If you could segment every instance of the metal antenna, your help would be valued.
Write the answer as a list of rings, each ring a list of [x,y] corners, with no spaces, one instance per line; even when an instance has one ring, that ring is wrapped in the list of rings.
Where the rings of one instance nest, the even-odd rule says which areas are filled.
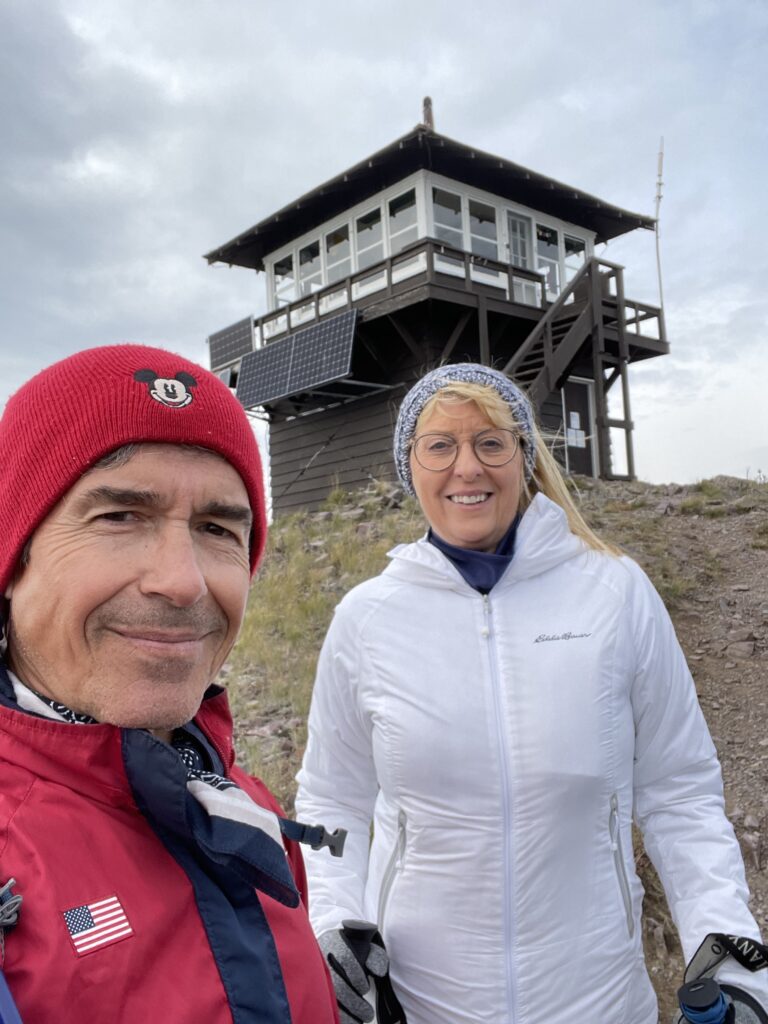
[[[657,268],[660,306],[663,314],[663,306],[664,308],[660,248],[660,207],[662,198],[663,176],[664,140],[662,135],[660,142],[660,146],[658,155],[657,176],[657,181],[655,201],[655,228],[656,250]]]
[[[435,131],[432,105],[432,101],[431,97],[427,96],[423,100],[423,109],[422,122],[429,131]]]

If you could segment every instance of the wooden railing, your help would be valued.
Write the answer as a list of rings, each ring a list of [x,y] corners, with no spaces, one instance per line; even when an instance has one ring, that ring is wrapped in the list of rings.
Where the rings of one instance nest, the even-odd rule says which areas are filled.
[[[530,364],[540,352],[540,372],[529,382],[531,399],[535,402],[537,392],[552,391],[568,364],[599,321],[604,326],[610,322],[618,332],[620,345],[626,343],[628,335],[666,342],[663,314],[659,308],[624,298],[623,266],[595,257],[587,261],[547,310],[505,366],[504,372],[515,376],[523,366]],[[561,325],[570,312],[574,315],[567,331]],[[655,331],[650,334],[640,328],[655,325]]]
[[[326,286],[254,320],[254,340],[257,347],[323,318],[353,307],[367,304],[370,295],[372,302],[396,293],[404,281],[421,277],[430,284],[450,276],[456,287],[461,280],[464,289],[476,292],[478,285],[498,290],[507,300],[544,309],[546,305],[545,283],[540,273],[460,250],[436,239],[426,238],[413,243],[399,253],[371,267]]]

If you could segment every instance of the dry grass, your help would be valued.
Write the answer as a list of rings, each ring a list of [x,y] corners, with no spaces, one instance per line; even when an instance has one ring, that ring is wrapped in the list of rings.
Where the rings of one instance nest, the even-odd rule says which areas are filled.
[[[232,658],[228,687],[238,728],[239,756],[249,770],[261,776],[288,807],[293,802],[293,779],[306,738],[306,726],[317,656],[334,609],[344,593],[360,582],[381,572],[387,563],[386,553],[398,543],[417,538],[426,528],[417,505],[407,498],[398,508],[388,508],[388,487],[377,484],[350,504],[348,495],[334,491],[319,514],[301,513],[280,518],[271,528],[266,554],[251,591],[244,624]],[[253,718],[292,723],[275,735],[290,756],[277,758],[269,735],[248,733]]]

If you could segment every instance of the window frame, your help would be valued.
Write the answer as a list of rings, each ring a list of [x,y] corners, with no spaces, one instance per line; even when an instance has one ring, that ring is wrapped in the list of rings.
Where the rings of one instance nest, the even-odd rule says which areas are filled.
[[[558,271],[560,290],[568,284],[568,269],[565,262],[565,235],[585,244],[585,261],[594,255],[595,233],[570,222],[565,222],[508,199],[427,170],[419,170],[347,210],[267,255],[264,260],[267,280],[267,303],[269,313],[308,296],[300,294],[299,251],[315,240],[320,242],[320,280],[316,287],[324,288],[344,279],[345,275],[333,281],[329,279],[329,271],[338,263],[327,261],[326,237],[346,225],[349,237],[351,266],[349,276],[355,276],[396,255],[400,250],[393,251],[393,244],[400,235],[415,228],[414,239],[431,238],[437,240],[432,189],[438,189],[460,197],[462,244],[459,248],[481,260],[490,256],[472,251],[473,239],[483,240],[484,236],[475,236],[471,229],[470,202],[476,202],[495,210],[497,262],[514,266],[510,259],[509,215],[527,221],[529,233],[529,261],[526,269],[534,271],[540,268],[535,231],[537,225],[556,231],[558,239]],[[389,221],[389,203],[411,190],[415,191],[415,223],[400,232],[391,233]],[[357,245],[357,220],[379,210],[381,233],[379,241],[359,252]],[[288,300],[285,289],[278,298],[275,281],[274,266],[290,254],[294,260],[294,297]],[[380,245],[380,257],[368,264],[360,259],[362,254]],[[449,240],[442,243],[454,247]]]
[[[349,232],[352,262],[350,276],[354,276],[397,254],[392,252],[389,224],[389,203],[413,190],[415,194],[415,222],[402,231],[395,233],[394,238],[415,228],[415,240],[427,236],[424,197],[426,172],[418,171],[377,194],[350,208],[340,215],[316,227],[293,240],[288,244],[266,255],[264,260],[267,284],[267,312],[272,312],[284,306],[310,297],[312,293],[302,294],[299,273],[299,252],[318,239],[320,244],[321,276],[320,289],[338,282],[329,280],[325,241],[327,236],[345,225]],[[381,257],[373,263],[360,267],[356,242],[356,225],[359,218],[371,213],[375,208],[379,210],[381,221],[383,251]],[[294,297],[290,299],[283,298],[279,306],[274,271],[275,266],[288,256],[293,256],[294,274]],[[410,240],[404,247],[411,244]]]
[[[354,273],[358,273],[371,267],[385,258],[384,254],[386,250],[385,228],[382,207],[382,203],[370,207],[363,213],[359,213],[352,217],[351,222],[354,228],[354,238],[352,249]],[[366,217],[370,217],[373,213],[378,213],[379,234],[377,240],[361,249],[358,245],[358,223]],[[360,257],[377,248],[381,250],[379,258],[361,265]]]
[[[350,234],[350,226],[347,221],[332,228],[324,231],[322,236],[323,242],[322,248],[325,265],[323,269],[324,286],[332,284],[351,276],[353,264],[353,246]],[[338,259],[331,261],[329,257],[328,239],[332,235],[346,229],[347,254]],[[347,263],[347,268],[345,272],[331,276],[331,271]]]
[[[474,255],[483,258],[492,259],[499,262],[499,209],[496,205],[468,194],[466,198],[466,207],[467,211],[466,222],[466,231],[469,242],[468,251]],[[485,206],[494,211],[494,227],[495,231],[492,243],[496,251],[494,257],[485,253],[477,252],[473,247],[473,238],[490,245],[492,241],[486,236],[477,234],[472,231],[472,212],[471,208],[472,204]]]
[[[384,205],[386,212],[386,224],[385,228],[387,241],[385,259],[396,255],[413,242],[419,239],[419,229],[420,225],[418,188],[414,185],[401,190],[387,199]],[[414,211],[414,220],[405,227],[398,230],[393,233],[391,229],[391,204],[411,193],[414,193],[413,207]],[[415,238],[394,249],[392,244],[394,240],[414,230],[415,228]]]

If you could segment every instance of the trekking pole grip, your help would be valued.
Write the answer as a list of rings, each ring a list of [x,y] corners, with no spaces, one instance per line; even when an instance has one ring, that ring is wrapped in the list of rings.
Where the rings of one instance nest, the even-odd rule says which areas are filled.
[[[358,961],[364,968],[368,957],[372,940],[377,931],[376,925],[365,921],[347,919],[342,921],[342,929],[344,938]]]

